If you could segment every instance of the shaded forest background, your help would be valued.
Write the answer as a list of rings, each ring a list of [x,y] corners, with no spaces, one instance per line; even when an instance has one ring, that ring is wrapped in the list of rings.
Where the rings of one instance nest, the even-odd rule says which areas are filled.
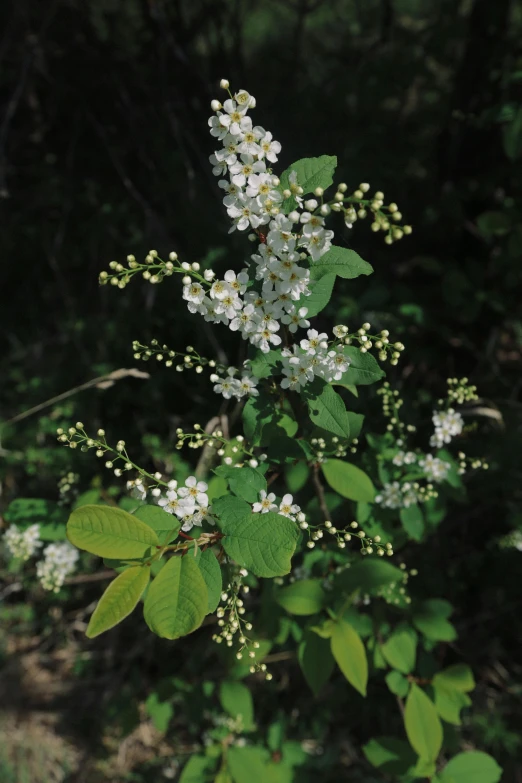
[[[465,741],[492,752],[506,768],[506,781],[521,781],[521,686],[520,551],[498,547],[499,539],[522,526],[521,430],[522,426],[522,2],[515,0],[89,0],[17,0],[0,7],[0,234],[0,421],[6,421],[66,390],[122,367],[133,367],[131,340],[156,338],[174,347],[196,342],[203,355],[216,354],[234,363],[237,340],[199,324],[180,304],[175,282],[156,287],[134,284],[123,292],[98,287],[97,276],[110,260],[175,249],[183,261],[211,260],[217,271],[238,265],[246,251],[243,237],[228,236],[218,189],[207,159],[213,148],[206,121],[221,77],[257,96],[256,119],[282,142],[281,170],[300,157],[336,153],[339,177],[354,188],[364,180],[397,203],[414,233],[389,249],[364,223],[339,238],[375,266],[372,278],[347,282],[325,317],[354,324],[377,319],[406,344],[407,356],[391,377],[406,398],[428,404],[443,393],[447,376],[466,375],[478,386],[486,428],[483,450],[493,468],[470,488],[469,504],[454,510],[431,545],[418,552],[420,580],[443,583],[446,597],[456,605],[460,655],[475,669],[479,685],[475,706],[462,731]],[[0,683],[6,750],[0,752],[2,780],[19,783],[13,759],[22,747],[47,772],[41,781],[162,781],[158,759],[196,743],[216,658],[203,639],[188,638],[175,647],[175,660],[161,655],[162,642],[140,635],[138,622],[86,644],[78,611],[98,598],[99,584],[72,587],[61,607],[43,594],[7,595],[0,605],[2,627]],[[56,499],[58,478],[71,468],[80,474],[83,489],[99,481],[96,464],[55,446],[56,422],[82,420],[132,444],[136,461],[172,471],[181,457],[174,451],[175,430],[181,421],[206,423],[216,405],[195,376],[141,365],[152,378],[123,380],[106,389],[91,389],[4,427],[0,449],[1,511],[16,496]],[[358,702],[354,715],[339,695],[311,705],[291,661],[282,660],[288,676],[277,694],[260,693],[258,721],[264,726],[279,709],[298,737],[312,737],[327,750],[310,774],[334,782],[350,768],[351,781],[374,781],[357,751],[375,717]],[[166,734],[150,732],[134,705],[174,676],[188,683]],[[379,720],[389,720],[386,700]],[[122,760],[121,746],[133,737]],[[379,407],[370,399],[367,413]]]

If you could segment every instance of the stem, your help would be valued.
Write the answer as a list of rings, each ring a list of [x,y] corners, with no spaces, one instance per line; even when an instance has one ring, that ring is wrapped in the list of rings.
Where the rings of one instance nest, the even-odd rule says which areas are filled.
[[[328,507],[326,503],[324,489],[319,477],[320,463],[314,463],[313,468],[312,474],[312,478],[315,488],[317,496],[319,501],[319,505],[322,512],[326,521],[330,521],[330,515]]]

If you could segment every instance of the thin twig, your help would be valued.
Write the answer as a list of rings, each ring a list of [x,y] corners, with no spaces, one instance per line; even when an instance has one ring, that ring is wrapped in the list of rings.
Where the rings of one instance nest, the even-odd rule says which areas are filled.
[[[326,521],[330,520],[330,513],[326,501],[325,496],[324,489],[319,477],[319,472],[320,466],[318,462],[313,465],[312,477],[319,503],[320,508],[323,514]]]

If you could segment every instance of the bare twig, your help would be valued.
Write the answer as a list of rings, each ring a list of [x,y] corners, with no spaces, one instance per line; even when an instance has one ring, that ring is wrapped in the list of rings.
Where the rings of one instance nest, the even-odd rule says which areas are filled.
[[[320,467],[319,463],[314,463],[312,473],[312,478],[316,491],[319,503],[320,508],[323,514],[326,521],[330,520],[330,513],[326,501],[325,496],[324,489],[319,477],[319,471]]]

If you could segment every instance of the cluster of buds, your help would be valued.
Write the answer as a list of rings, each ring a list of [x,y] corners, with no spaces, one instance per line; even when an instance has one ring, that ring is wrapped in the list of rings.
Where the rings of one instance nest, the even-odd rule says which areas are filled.
[[[61,477],[58,483],[59,496],[58,505],[64,505],[71,502],[77,496],[78,492],[77,485],[79,481],[79,475],[71,471]]]
[[[396,203],[392,202],[387,205],[384,204],[384,192],[376,191],[373,196],[369,196],[370,187],[369,183],[362,183],[352,194],[347,196],[348,186],[345,182],[338,184],[333,200],[327,204],[323,204],[319,209],[320,214],[325,215],[331,210],[337,212],[343,212],[346,226],[350,229],[356,221],[371,216],[372,222],[371,227],[372,231],[377,232],[381,231],[385,233],[384,241],[389,245],[412,233],[412,227],[408,225],[400,225],[403,216]],[[318,188],[314,193],[318,196],[323,196],[322,189]]]
[[[461,451],[458,453],[459,465],[458,471],[460,475],[465,474],[467,470],[471,469],[474,470],[489,470],[489,464],[484,460],[479,458],[469,457],[463,452]]]
[[[193,346],[187,346],[184,352],[173,351],[165,344],[161,345],[157,340],[153,339],[149,346],[141,344],[138,340],[133,341],[132,346],[135,360],[148,361],[152,356],[159,362],[164,362],[166,367],[172,367],[174,364],[177,372],[182,372],[186,370],[194,369],[197,374],[201,374],[206,366],[212,369],[216,368],[221,371],[227,368],[218,364],[215,360],[202,357]]]
[[[361,543],[360,551],[362,555],[369,555],[376,554],[380,557],[387,555],[390,556],[394,555],[392,543],[388,542],[383,544],[379,535],[372,537],[368,536],[364,531],[359,529],[359,524],[355,521],[350,522],[350,527],[353,532],[346,530],[338,530],[331,521],[327,520],[322,525],[316,526],[310,526],[305,522],[300,524],[301,529],[308,529],[310,538],[306,545],[310,549],[315,548],[316,543],[322,539],[325,533],[333,537],[339,549],[345,549],[346,543],[352,541]]]
[[[136,489],[145,496],[146,492],[144,480],[148,479],[149,487],[155,497],[161,494],[160,486],[168,488],[170,484],[162,480],[162,474],[158,472],[151,474],[135,464],[130,458],[127,451],[125,441],[119,440],[114,448],[107,443],[104,429],[98,429],[96,438],[90,437],[85,430],[83,422],[77,422],[75,426],[65,429],[60,427],[56,430],[59,443],[67,444],[71,448],[80,447],[84,453],[94,448],[97,458],[106,459],[105,467],[113,472],[116,477],[120,477],[126,472],[133,470],[138,473],[138,477],[127,485],[129,489]]]
[[[245,446],[245,440],[242,435],[238,435],[232,439],[225,438],[222,429],[216,429],[210,433],[206,432],[197,422],[193,427],[194,431],[186,432],[180,427],[176,429],[177,442],[175,447],[179,450],[186,446],[193,449],[199,449],[205,447],[215,450],[217,456],[221,458],[224,464],[240,467],[247,464],[254,468],[258,466],[260,461],[265,461],[268,455],[262,454],[257,457]],[[248,458],[245,464],[244,457]]]
[[[403,404],[403,400],[401,399],[398,391],[392,389],[389,382],[385,381],[376,393],[382,397],[382,402],[383,414],[388,420],[387,431],[391,432],[395,431],[399,437],[403,437],[405,432],[412,433],[416,431],[415,425],[407,425],[400,420],[399,411]],[[399,447],[403,445],[402,439],[396,442]]]
[[[208,270],[200,274],[200,264],[196,262],[191,264],[187,262],[179,263],[177,252],[170,252],[168,262],[161,259],[155,249],[149,251],[143,262],[138,262],[133,254],[127,256],[127,266],[117,261],[112,261],[109,265],[111,272],[102,271],[99,276],[100,285],[110,284],[123,290],[135,275],[140,274],[142,278],[152,284],[161,283],[164,278],[175,273],[182,274],[184,284],[190,284],[193,277],[208,284],[213,279],[214,273]]]
[[[460,379],[456,378],[448,378],[447,381],[448,387],[447,398],[450,403],[458,404],[462,404],[473,401],[478,400],[477,389],[476,385],[470,385],[468,378],[465,377]],[[444,401],[440,399],[439,404],[442,405]]]
[[[212,637],[215,642],[219,644],[224,642],[226,646],[232,648],[235,642],[239,645],[236,654],[237,660],[241,660],[246,656],[249,660],[249,669],[251,673],[262,672],[267,680],[271,680],[272,676],[267,670],[267,665],[256,661],[257,651],[260,647],[259,642],[252,639],[249,635],[253,628],[252,623],[243,619],[246,612],[243,599],[239,596],[249,594],[249,586],[243,583],[243,578],[248,576],[248,571],[242,567],[237,574],[233,576],[230,582],[220,596],[223,606],[218,607],[216,614],[220,632]]]
[[[322,463],[329,457],[337,457],[341,458],[347,455],[348,449],[352,453],[356,453],[356,447],[359,439],[355,438],[350,440],[343,439],[336,436],[331,436],[327,441],[324,437],[312,438],[310,444],[314,453],[314,461]]]
[[[349,328],[345,325],[338,325],[334,327],[333,332],[341,344],[349,345],[357,342],[360,353],[365,353],[373,348],[377,350],[377,355],[380,361],[385,361],[389,359],[391,365],[396,366],[402,352],[405,348],[402,342],[391,343],[389,337],[389,331],[385,329],[376,334],[368,334],[371,327],[370,322],[365,322],[356,332],[350,333]]]

